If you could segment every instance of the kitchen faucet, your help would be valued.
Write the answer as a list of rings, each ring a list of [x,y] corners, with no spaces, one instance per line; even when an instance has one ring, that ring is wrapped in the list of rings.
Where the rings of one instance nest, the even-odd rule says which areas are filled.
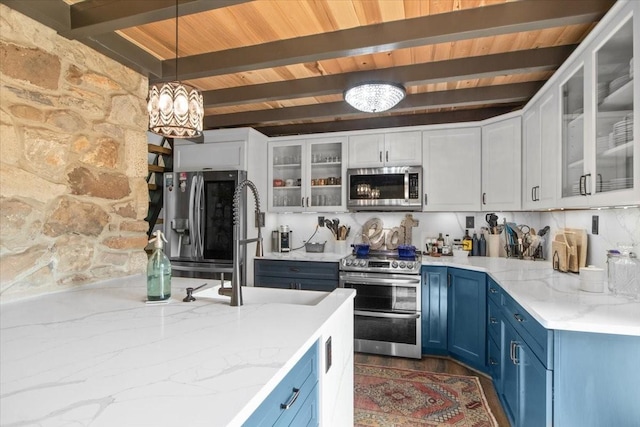
[[[241,252],[240,247],[249,243],[257,242],[256,249],[256,257],[263,257],[263,249],[261,229],[261,218],[259,194],[257,188],[253,182],[249,180],[244,180],[238,184],[234,192],[233,202],[234,243],[233,248],[234,252],[233,261],[232,277],[230,295],[231,297],[230,306],[239,306],[243,305],[241,285],[243,287],[240,267],[240,256]],[[254,196],[256,221],[258,228],[258,234],[256,238],[246,239],[240,239],[240,208],[242,192],[245,187],[249,187]],[[220,287],[219,293],[225,295],[229,294],[229,289]]]

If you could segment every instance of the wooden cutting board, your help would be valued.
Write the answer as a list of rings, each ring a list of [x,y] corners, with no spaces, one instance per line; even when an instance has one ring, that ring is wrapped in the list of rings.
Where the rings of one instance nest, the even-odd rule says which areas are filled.
[[[585,229],[565,228],[558,231],[565,235],[569,245],[572,249],[570,255],[568,266],[569,271],[579,273],[579,269],[582,267],[586,267],[587,251],[587,233]]]
[[[569,246],[566,237],[563,233],[559,233],[554,237],[554,241],[552,241],[552,264],[554,269],[564,272],[568,272],[568,264]]]

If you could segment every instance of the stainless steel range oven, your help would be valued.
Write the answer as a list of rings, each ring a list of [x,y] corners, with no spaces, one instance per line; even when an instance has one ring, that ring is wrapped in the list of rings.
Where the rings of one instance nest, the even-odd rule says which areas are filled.
[[[356,289],[354,331],[355,338],[354,347],[355,351],[404,357],[421,358],[421,277],[420,273],[421,263],[421,256],[417,255],[411,259],[403,259],[398,257],[396,252],[377,252],[369,254],[366,258],[359,258],[354,255],[350,255],[342,259],[340,265],[340,287]]]

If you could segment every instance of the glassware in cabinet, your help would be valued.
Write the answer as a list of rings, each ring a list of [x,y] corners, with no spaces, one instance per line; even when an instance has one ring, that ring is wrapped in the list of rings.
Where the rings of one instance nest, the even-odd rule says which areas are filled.
[[[634,91],[633,70],[633,18],[629,18],[595,53],[597,79],[596,84],[597,95],[595,156],[596,162],[595,192],[606,192],[633,188],[633,148],[634,144],[633,95]]]
[[[273,207],[287,208],[288,207],[301,207],[302,193],[302,179],[303,175],[302,160],[302,145],[273,146],[272,161],[272,198],[271,203]]]
[[[343,157],[343,142],[325,143],[314,143],[310,144],[311,170],[310,195],[309,203],[312,208],[325,208],[329,207],[338,208],[343,205],[342,195]]]
[[[583,174],[584,164],[584,69],[581,65],[561,87],[562,99],[562,197],[576,196],[582,194],[586,185]]]

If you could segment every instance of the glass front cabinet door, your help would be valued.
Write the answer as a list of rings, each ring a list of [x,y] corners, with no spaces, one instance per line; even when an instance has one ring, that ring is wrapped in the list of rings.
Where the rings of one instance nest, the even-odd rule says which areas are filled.
[[[315,139],[284,141],[273,141],[269,143],[269,211],[278,212],[333,212],[345,210],[345,192],[343,182],[346,170],[346,144],[344,138],[323,138]]]
[[[640,203],[640,158],[638,138],[638,105],[640,101],[639,89],[633,77],[638,74],[638,60],[640,33],[636,16],[640,9],[639,2],[629,2],[621,7],[615,19],[611,19],[591,41],[574,66],[560,83],[562,122],[562,171],[561,192],[563,206],[572,207],[618,206]]]

